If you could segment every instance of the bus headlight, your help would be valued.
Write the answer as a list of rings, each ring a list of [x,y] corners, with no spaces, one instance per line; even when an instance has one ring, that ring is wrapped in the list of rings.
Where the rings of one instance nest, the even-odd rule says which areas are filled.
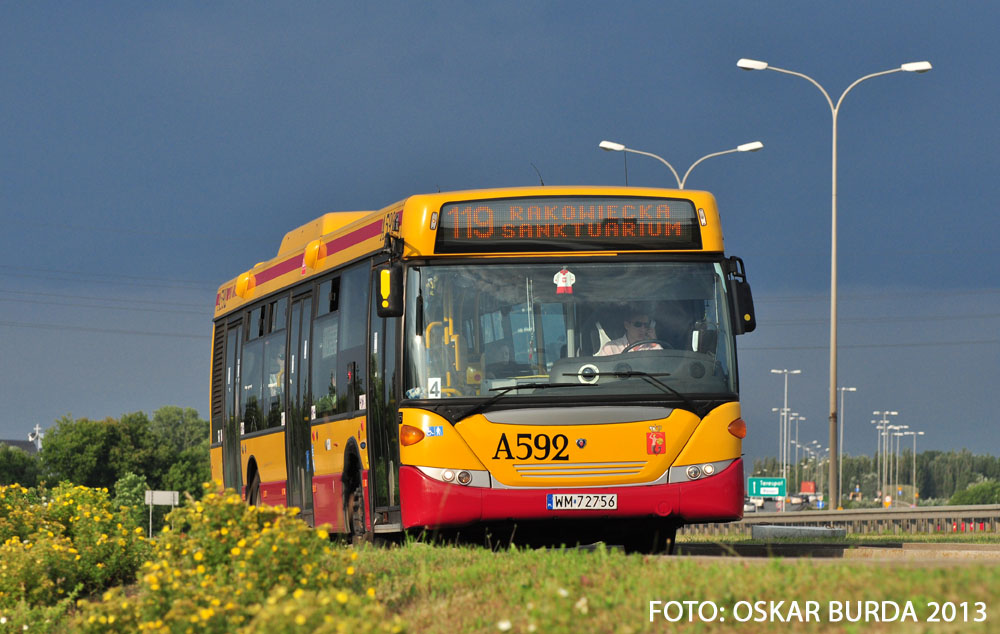
[[[476,488],[491,488],[494,484],[488,471],[484,470],[477,470],[454,468],[429,467],[417,466],[416,468],[424,475],[439,482],[450,484],[454,484]]]
[[[697,465],[692,465],[674,466],[670,467],[668,479],[669,483],[684,483],[710,477],[718,474],[724,471],[734,463],[735,459],[704,463]]]

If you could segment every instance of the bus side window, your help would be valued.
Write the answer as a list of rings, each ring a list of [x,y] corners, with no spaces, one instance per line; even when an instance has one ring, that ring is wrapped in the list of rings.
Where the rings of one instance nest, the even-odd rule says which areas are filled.
[[[337,391],[337,355],[339,328],[338,313],[333,313],[317,319],[314,325],[312,348],[312,392],[315,410],[315,418],[320,418],[331,415],[337,411],[338,396]]]
[[[371,268],[370,263],[365,262],[348,269],[341,277],[340,326],[340,336],[337,359],[338,376],[337,381],[337,413],[350,412],[360,409],[360,397],[364,394],[365,378],[367,374],[367,339],[370,284],[368,280]]]
[[[261,410],[261,403],[263,395],[263,340],[256,339],[245,344],[243,349],[241,375],[241,405],[240,409],[243,415],[243,433],[251,433],[264,428],[263,414]]]

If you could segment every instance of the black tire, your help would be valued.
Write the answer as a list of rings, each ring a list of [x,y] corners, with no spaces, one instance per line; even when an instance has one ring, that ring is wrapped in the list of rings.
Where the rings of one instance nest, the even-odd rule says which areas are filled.
[[[247,489],[247,501],[250,506],[259,506],[261,501],[260,488],[260,482],[259,473],[255,472]]]
[[[368,540],[368,535],[365,528],[364,499],[359,477],[358,483],[350,492],[345,499],[345,516],[349,538],[352,544],[359,545]]]

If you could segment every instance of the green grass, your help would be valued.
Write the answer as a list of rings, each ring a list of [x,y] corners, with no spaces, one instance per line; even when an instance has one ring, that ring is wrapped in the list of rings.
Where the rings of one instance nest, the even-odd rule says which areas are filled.
[[[860,631],[874,628],[878,631],[995,631],[1000,620],[1000,566],[972,564],[917,565],[902,563],[851,563],[827,560],[718,560],[627,555],[616,550],[510,550],[495,552],[478,548],[428,545],[411,543],[395,548],[362,550],[358,565],[374,576],[380,599],[390,612],[401,616],[410,632],[609,632],[624,633],[681,631]],[[807,601],[819,602],[823,623],[734,622],[733,616],[723,621],[669,623],[661,618],[649,622],[650,601],[710,601],[730,614],[737,602],[773,601],[798,602],[804,611]],[[828,601],[874,601],[913,602],[918,623],[828,623]],[[929,623],[929,601],[969,602],[970,619],[975,617],[973,602],[985,602],[987,618],[983,624]]]

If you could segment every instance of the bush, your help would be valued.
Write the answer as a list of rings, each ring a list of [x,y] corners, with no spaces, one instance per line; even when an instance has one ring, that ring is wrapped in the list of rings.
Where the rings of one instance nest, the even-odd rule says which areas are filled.
[[[13,624],[15,618],[53,624],[58,621],[53,615],[63,614],[74,597],[102,591],[114,585],[132,583],[149,550],[141,530],[124,517],[113,513],[106,489],[76,487],[64,482],[50,492],[43,489],[29,489],[16,485],[0,488],[0,617]]]
[[[137,587],[127,595],[119,587],[106,592],[98,602],[81,602],[73,626],[82,632],[184,631],[189,628],[199,632],[270,631],[280,623],[285,631],[313,631],[305,626],[344,627],[353,632],[401,631],[401,624],[381,618],[383,608],[375,600],[371,582],[355,571],[356,551],[332,548],[326,530],[314,530],[297,517],[298,509],[247,506],[236,492],[229,490],[221,494],[210,492],[199,501],[191,499],[168,515],[168,525],[156,540],[150,560],[143,564]]]

